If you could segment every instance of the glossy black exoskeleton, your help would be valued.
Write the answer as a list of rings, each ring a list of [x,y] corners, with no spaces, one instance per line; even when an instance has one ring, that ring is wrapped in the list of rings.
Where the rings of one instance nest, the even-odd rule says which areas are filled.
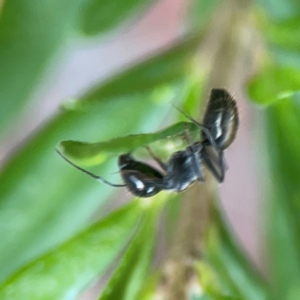
[[[202,145],[200,156],[202,158],[205,165],[219,182],[223,183],[226,169],[227,169],[224,157],[224,150],[229,147],[235,138],[237,132],[239,120],[238,117],[238,112],[236,102],[232,96],[224,89],[212,89],[206,111],[204,115],[203,124],[201,124],[189,116],[181,112],[183,114],[191,121],[201,128],[201,137],[200,137]]]
[[[142,197],[150,197],[154,195],[163,190],[163,175],[160,171],[153,167],[145,163],[136,160],[129,154],[125,154],[119,156],[118,162],[121,176],[125,184],[131,193],[137,196]]]
[[[57,150],[58,154],[64,158],[71,165],[99,181],[114,187],[127,187],[132,194],[139,197],[151,197],[163,190],[181,192],[190,186],[195,181],[204,182],[200,152],[202,147],[201,143],[196,143],[182,151],[175,152],[166,164],[165,164],[152,154],[151,150],[149,148],[150,155],[158,162],[162,169],[161,171],[143,162],[135,160],[130,154],[124,154],[119,156],[118,163],[121,176],[123,180],[124,184],[113,184],[103,178],[92,173],[78,166],[69,160]]]
[[[147,148],[151,156],[161,167],[161,171],[143,162],[135,160],[129,153],[120,155],[118,161],[119,168],[124,184],[114,184],[74,164],[57,151],[65,160],[78,169],[99,181],[115,187],[119,187],[126,186],[133,195],[141,197],[151,197],[163,190],[181,192],[188,188],[193,182],[197,181],[201,183],[205,181],[203,171],[203,162],[208,168],[219,182],[223,182],[226,169],[223,151],[234,141],[238,126],[238,114],[236,102],[226,90],[222,89],[212,89],[203,124],[199,123],[190,117],[186,116],[201,128],[201,141],[193,143],[184,150],[173,153],[167,163],[163,162],[153,154],[151,150]]]
[[[153,155],[153,154],[149,148],[150,155],[156,160],[163,170],[161,171],[145,163],[136,160],[129,154],[124,154],[119,157],[119,167],[122,178],[125,184],[132,194],[141,197],[150,197],[163,190],[170,191],[181,192],[188,188],[194,181],[204,182],[200,152],[202,147],[201,143],[195,143],[184,150],[175,152],[171,157],[166,164]]]
[[[224,89],[212,89],[209,102],[204,117],[203,124],[210,134],[209,136],[205,131],[202,131],[203,137],[203,142],[202,157],[205,164],[219,182],[223,182],[226,170],[226,166],[224,156],[224,150],[229,147],[235,138],[237,131],[239,122],[238,113],[236,102],[232,96]],[[210,143],[213,138],[214,144]]]
[[[229,147],[235,138],[239,124],[238,113],[236,102],[232,96],[224,89],[212,89],[209,102],[204,116],[203,124],[209,131],[212,137],[215,142],[217,148],[223,150]],[[208,143],[210,143],[209,138],[210,137],[206,137]],[[205,137],[205,131],[204,134]]]

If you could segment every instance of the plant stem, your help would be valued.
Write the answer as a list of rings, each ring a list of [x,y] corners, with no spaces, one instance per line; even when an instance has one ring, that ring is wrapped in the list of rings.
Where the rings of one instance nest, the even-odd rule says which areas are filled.
[[[171,248],[169,258],[165,266],[164,279],[162,285],[163,294],[162,299],[167,300],[183,300],[188,299],[192,288],[195,290],[195,282],[194,261],[200,260],[205,240],[205,234],[212,221],[212,203],[216,189],[216,180],[206,171],[206,183],[202,185],[194,184],[184,195],[182,202],[182,206],[174,243]],[[211,88],[215,87],[223,88],[231,85],[238,68],[241,59],[244,60],[245,52],[243,48],[240,26],[247,22],[248,10],[248,5],[249,1],[241,1],[227,0],[216,13],[212,21],[212,25],[208,33],[207,39],[203,46],[201,57],[208,63],[210,71],[206,85],[205,91],[205,95],[208,95]],[[199,284],[197,289],[200,296],[202,289]]]

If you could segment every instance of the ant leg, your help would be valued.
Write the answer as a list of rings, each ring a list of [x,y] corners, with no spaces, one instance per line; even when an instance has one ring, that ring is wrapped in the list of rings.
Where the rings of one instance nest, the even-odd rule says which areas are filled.
[[[219,152],[219,162],[221,171],[220,182],[223,182],[224,180],[225,174],[225,170],[226,172],[227,168],[226,162],[224,156],[224,152],[225,151],[221,150]]]
[[[149,154],[158,164],[165,172],[167,172],[167,168],[166,164],[157,157],[150,148],[151,147],[146,146],[145,147]]]
[[[205,126],[202,124],[198,122],[190,116],[179,109],[172,104],[173,108],[174,108],[182,114],[189,120],[193,123],[200,127],[203,131],[208,139],[211,145],[216,148],[215,140],[214,139],[211,134],[210,130]]]
[[[224,154],[223,150],[221,150],[217,151],[217,154],[212,152],[207,151],[209,150],[205,146],[202,151],[202,156],[205,163],[207,167],[211,172],[216,179],[221,183],[224,181],[225,173],[225,172],[227,168],[224,156]],[[215,156],[217,155],[218,157]]]
[[[196,175],[198,182],[202,183],[206,180],[204,180],[204,176],[202,170],[202,165],[200,153],[202,148],[202,145],[199,143],[192,143],[191,137],[186,127],[185,132],[185,138],[190,146],[186,149],[190,154],[190,155],[192,158],[192,168],[194,172]]]
[[[115,184],[111,183],[103,178],[88,171],[80,167],[72,162],[68,159],[57,149],[56,148],[56,152],[66,161],[74,167],[79,170],[93,178],[100,182],[101,182],[114,187],[124,187],[127,185],[123,184]]]

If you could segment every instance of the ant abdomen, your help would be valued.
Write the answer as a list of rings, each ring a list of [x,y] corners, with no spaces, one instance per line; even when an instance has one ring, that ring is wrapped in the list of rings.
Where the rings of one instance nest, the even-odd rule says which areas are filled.
[[[238,113],[236,102],[232,96],[224,89],[212,89],[210,97],[203,122],[204,126],[208,129],[211,135],[215,142],[216,146],[219,150],[223,150],[229,147],[235,138],[239,124]]]

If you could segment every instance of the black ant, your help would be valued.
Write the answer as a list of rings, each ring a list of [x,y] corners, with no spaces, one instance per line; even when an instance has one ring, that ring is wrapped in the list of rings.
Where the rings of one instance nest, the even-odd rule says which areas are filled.
[[[238,126],[238,112],[236,102],[230,94],[224,89],[212,89],[208,105],[204,117],[203,125],[199,123],[189,116],[187,118],[201,128],[200,134],[202,142],[191,143],[187,132],[186,136],[191,145],[184,150],[175,152],[170,158],[167,163],[163,162],[153,154],[150,148],[146,147],[149,153],[152,157],[160,166],[163,172],[143,162],[135,160],[129,153],[120,155],[118,161],[121,176],[125,184],[114,184],[74,164],[65,157],[57,150],[57,151],[65,160],[76,168],[99,181],[114,187],[127,187],[132,194],[139,197],[150,197],[163,190],[181,192],[188,188],[191,184],[197,181],[201,183],[205,182],[203,171],[203,162],[219,182],[223,182],[226,169],[226,165],[224,157],[224,151],[232,143],[235,138]]]

